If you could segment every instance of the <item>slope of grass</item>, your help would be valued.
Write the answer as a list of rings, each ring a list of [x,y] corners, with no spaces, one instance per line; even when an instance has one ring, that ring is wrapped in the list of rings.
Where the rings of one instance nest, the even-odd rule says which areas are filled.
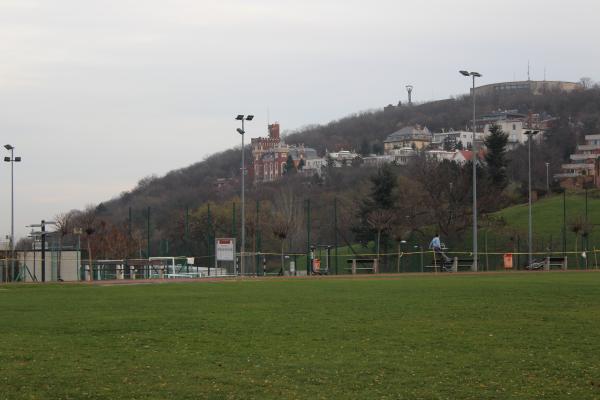
[[[561,235],[563,224],[563,195],[554,195],[554,196],[543,198],[532,204],[532,215],[535,231],[540,234],[552,234]],[[510,207],[499,212],[495,215],[501,216],[507,222],[508,226],[516,229],[522,232],[527,232],[528,226],[528,204],[521,205]],[[575,217],[585,217],[585,196],[582,194],[568,194],[566,197],[566,213],[567,231],[570,223]],[[588,221],[593,224],[600,224],[600,200],[591,193],[588,196]]]
[[[599,273],[532,273],[470,276],[406,276],[401,279],[348,280],[332,279],[243,281],[125,286],[42,285],[0,287],[0,338],[1,399],[447,399],[595,399],[600,397],[600,364],[596,334],[600,329]]]

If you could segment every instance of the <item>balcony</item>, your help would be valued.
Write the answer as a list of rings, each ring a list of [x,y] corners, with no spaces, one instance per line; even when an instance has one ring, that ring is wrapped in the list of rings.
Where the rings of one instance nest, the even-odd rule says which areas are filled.
[[[571,154],[569,158],[573,161],[592,160],[591,161],[595,160],[600,157],[600,154]]]
[[[579,173],[574,172],[572,173],[561,173],[555,174],[553,175],[555,179],[556,179],[575,178],[581,176],[583,176]]]
[[[577,148],[578,151],[587,151],[600,150],[600,145],[592,144],[587,144],[583,145],[578,145]]]
[[[593,171],[595,167],[595,163],[572,163],[568,164],[564,164],[560,167],[564,170],[589,170]]]

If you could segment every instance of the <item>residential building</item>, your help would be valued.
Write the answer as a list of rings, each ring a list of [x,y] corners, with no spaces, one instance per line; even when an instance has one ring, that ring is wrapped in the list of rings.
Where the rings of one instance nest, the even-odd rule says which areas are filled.
[[[279,179],[284,175],[288,157],[291,156],[295,167],[300,170],[304,171],[305,174],[320,173],[322,164],[324,163],[323,159],[318,157],[316,150],[302,145],[288,145],[280,138],[280,123],[268,124],[268,137],[253,138],[251,141],[252,149],[253,168],[251,169],[255,184],[274,181]]]
[[[389,156],[393,157],[393,163],[397,165],[407,165],[418,153],[411,147],[403,147],[401,148],[392,149],[387,152]]]
[[[431,143],[432,139],[431,133],[427,128],[418,125],[412,126],[405,127],[389,135],[384,142],[384,154],[390,154],[391,150],[405,147],[409,147],[418,150],[424,149]]]
[[[445,160],[450,161],[455,161],[455,155],[461,151],[456,151],[434,150],[429,150],[425,152],[425,156],[430,159],[440,162],[441,162]]]
[[[369,167],[379,167],[385,164],[390,164],[394,162],[394,157],[390,155],[370,155],[362,158],[363,164],[362,162],[362,166]]]
[[[570,163],[563,164],[561,167],[564,172],[554,175],[554,178],[560,181],[561,186],[568,188],[577,187],[583,187],[587,185],[592,185],[596,187],[600,187],[600,134],[585,135],[586,144],[578,145],[575,154],[570,154]]]
[[[300,172],[306,175],[314,175],[315,173],[320,175],[324,161],[322,157],[318,157],[316,149],[306,147],[303,145],[289,147],[289,156],[291,156],[295,166],[298,170]]]
[[[273,181],[279,179],[283,174],[289,151],[289,147],[280,137],[280,125],[277,123],[268,125],[269,136],[256,138],[251,139],[253,167],[253,173],[254,183],[267,182]]]
[[[327,164],[328,159],[332,159],[334,167],[338,167],[350,166],[354,160],[361,159],[360,155],[353,151],[341,150],[337,152],[329,152],[326,154],[325,161]]]
[[[535,130],[539,132],[534,138],[534,140],[541,141],[546,130],[550,128],[557,119],[547,114],[525,114],[519,113],[515,110],[508,110],[504,111],[499,111],[489,114],[481,116],[476,122],[477,128],[483,131],[483,137],[487,137],[490,133],[490,129],[494,124],[500,126],[503,132],[508,133],[508,148],[512,149],[519,145],[527,143],[528,137],[525,132],[529,130]]]
[[[433,133],[432,140],[431,144],[435,147],[439,149],[443,149],[445,142],[449,141],[453,144],[455,149],[467,149],[472,147],[473,141],[473,131],[457,131],[451,130],[447,132]],[[482,138],[482,134],[477,135],[478,143]]]

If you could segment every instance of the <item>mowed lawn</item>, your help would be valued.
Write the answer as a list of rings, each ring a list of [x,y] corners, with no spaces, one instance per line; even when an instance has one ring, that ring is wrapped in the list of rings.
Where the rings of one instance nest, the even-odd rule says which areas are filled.
[[[0,285],[0,399],[535,399],[600,399],[600,272],[558,273],[508,273],[504,274],[403,276],[391,279],[339,279],[257,280],[117,286],[58,285]]]

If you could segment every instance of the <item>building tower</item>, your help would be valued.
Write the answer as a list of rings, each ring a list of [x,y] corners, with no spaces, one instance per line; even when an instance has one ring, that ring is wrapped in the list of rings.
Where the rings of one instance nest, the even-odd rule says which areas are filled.
[[[408,105],[411,106],[412,104],[412,93],[413,87],[412,85],[408,85],[407,84],[406,89],[408,93]]]

